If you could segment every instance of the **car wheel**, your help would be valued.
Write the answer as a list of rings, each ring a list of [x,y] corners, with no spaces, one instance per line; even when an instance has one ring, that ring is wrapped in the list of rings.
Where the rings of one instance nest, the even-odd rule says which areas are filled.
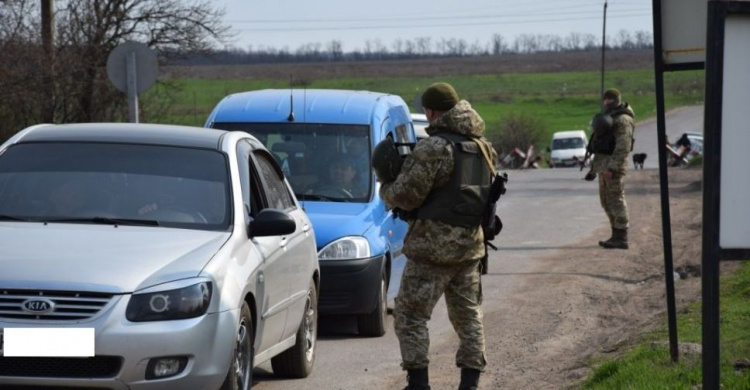
[[[307,297],[304,314],[299,328],[297,332],[295,345],[287,350],[272,358],[271,362],[274,373],[279,376],[297,378],[305,378],[311,373],[315,359],[315,350],[317,342],[317,321],[318,317],[317,304],[317,290],[315,284],[311,281]]]
[[[253,324],[249,307],[245,301],[241,307],[239,325],[236,337],[236,343],[232,355],[230,368],[226,378],[220,390],[249,390],[252,386],[252,376],[254,353],[254,339]]]
[[[361,336],[370,337],[380,337],[385,334],[387,313],[387,282],[384,274],[381,279],[380,288],[378,299],[375,309],[371,313],[359,315],[358,318],[358,331]]]

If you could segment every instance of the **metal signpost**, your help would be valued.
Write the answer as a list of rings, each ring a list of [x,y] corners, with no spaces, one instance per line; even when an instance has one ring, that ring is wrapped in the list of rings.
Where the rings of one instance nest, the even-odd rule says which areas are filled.
[[[110,54],[107,61],[107,72],[109,80],[117,89],[128,94],[129,122],[134,123],[138,123],[139,119],[138,106],[138,94],[146,90],[155,82],[158,71],[158,67],[156,54],[145,44],[136,42],[124,42],[116,47]]]
[[[703,179],[702,314],[703,389],[720,389],[720,343],[719,274],[721,260],[750,260],[750,206],[746,203],[750,196],[750,186],[744,161],[750,142],[746,118],[746,103],[750,96],[750,76],[747,71],[750,67],[750,1],[709,1],[707,9],[707,51],[704,137],[705,141]]]
[[[664,93],[664,72],[703,69],[705,56],[705,5],[708,0],[653,0],[654,59],[655,77],[657,134],[661,201],[663,245],[670,348],[671,361],[678,362],[679,355],[677,333],[672,244],[666,148],[667,144]]]

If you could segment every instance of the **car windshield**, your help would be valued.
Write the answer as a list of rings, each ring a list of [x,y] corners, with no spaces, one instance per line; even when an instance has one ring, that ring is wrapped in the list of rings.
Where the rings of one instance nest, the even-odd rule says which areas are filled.
[[[579,149],[585,147],[583,139],[575,137],[576,138],[559,138],[553,140],[552,148],[553,150],[570,149]]]
[[[365,125],[316,124],[306,123],[215,123],[213,127],[225,130],[248,132],[261,141],[277,160],[299,200],[354,202],[369,202],[373,185],[370,162],[371,148],[370,127]]]
[[[206,230],[228,230],[230,223],[229,190],[226,158],[224,154],[210,150],[149,145],[100,143],[55,142],[51,143],[30,143],[13,145],[0,155],[0,219],[33,221],[125,224],[173,227]]]

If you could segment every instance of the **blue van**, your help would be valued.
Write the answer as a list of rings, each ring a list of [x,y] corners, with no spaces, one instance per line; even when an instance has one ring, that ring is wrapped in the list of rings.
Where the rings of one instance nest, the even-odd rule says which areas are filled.
[[[321,314],[357,314],[359,335],[376,337],[384,335],[388,304],[397,294],[406,259],[401,250],[408,225],[386,210],[378,194],[379,185],[372,172],[370,158],[373,146],[388,136],[401,143],[416,142],[408,107],[399,96],[363,91],[327,90],[254,90],[230,95],[216,105],[204,126],[211,128],[245,131],[258,138],[275,157],[295,193],[311,220],[316,240],[321,274],[319,309]]]

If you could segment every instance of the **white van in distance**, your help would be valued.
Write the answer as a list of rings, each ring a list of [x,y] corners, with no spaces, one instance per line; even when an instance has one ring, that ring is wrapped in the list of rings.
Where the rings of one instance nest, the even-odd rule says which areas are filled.
[[[580,162],[584,160],[586,154],[587,140],[586,133],[582,130],[574,130],[572,131],[563,131],[554,133],[552,139],[551,148],[551,162],[553,167],[570,166],[577,166]]]

